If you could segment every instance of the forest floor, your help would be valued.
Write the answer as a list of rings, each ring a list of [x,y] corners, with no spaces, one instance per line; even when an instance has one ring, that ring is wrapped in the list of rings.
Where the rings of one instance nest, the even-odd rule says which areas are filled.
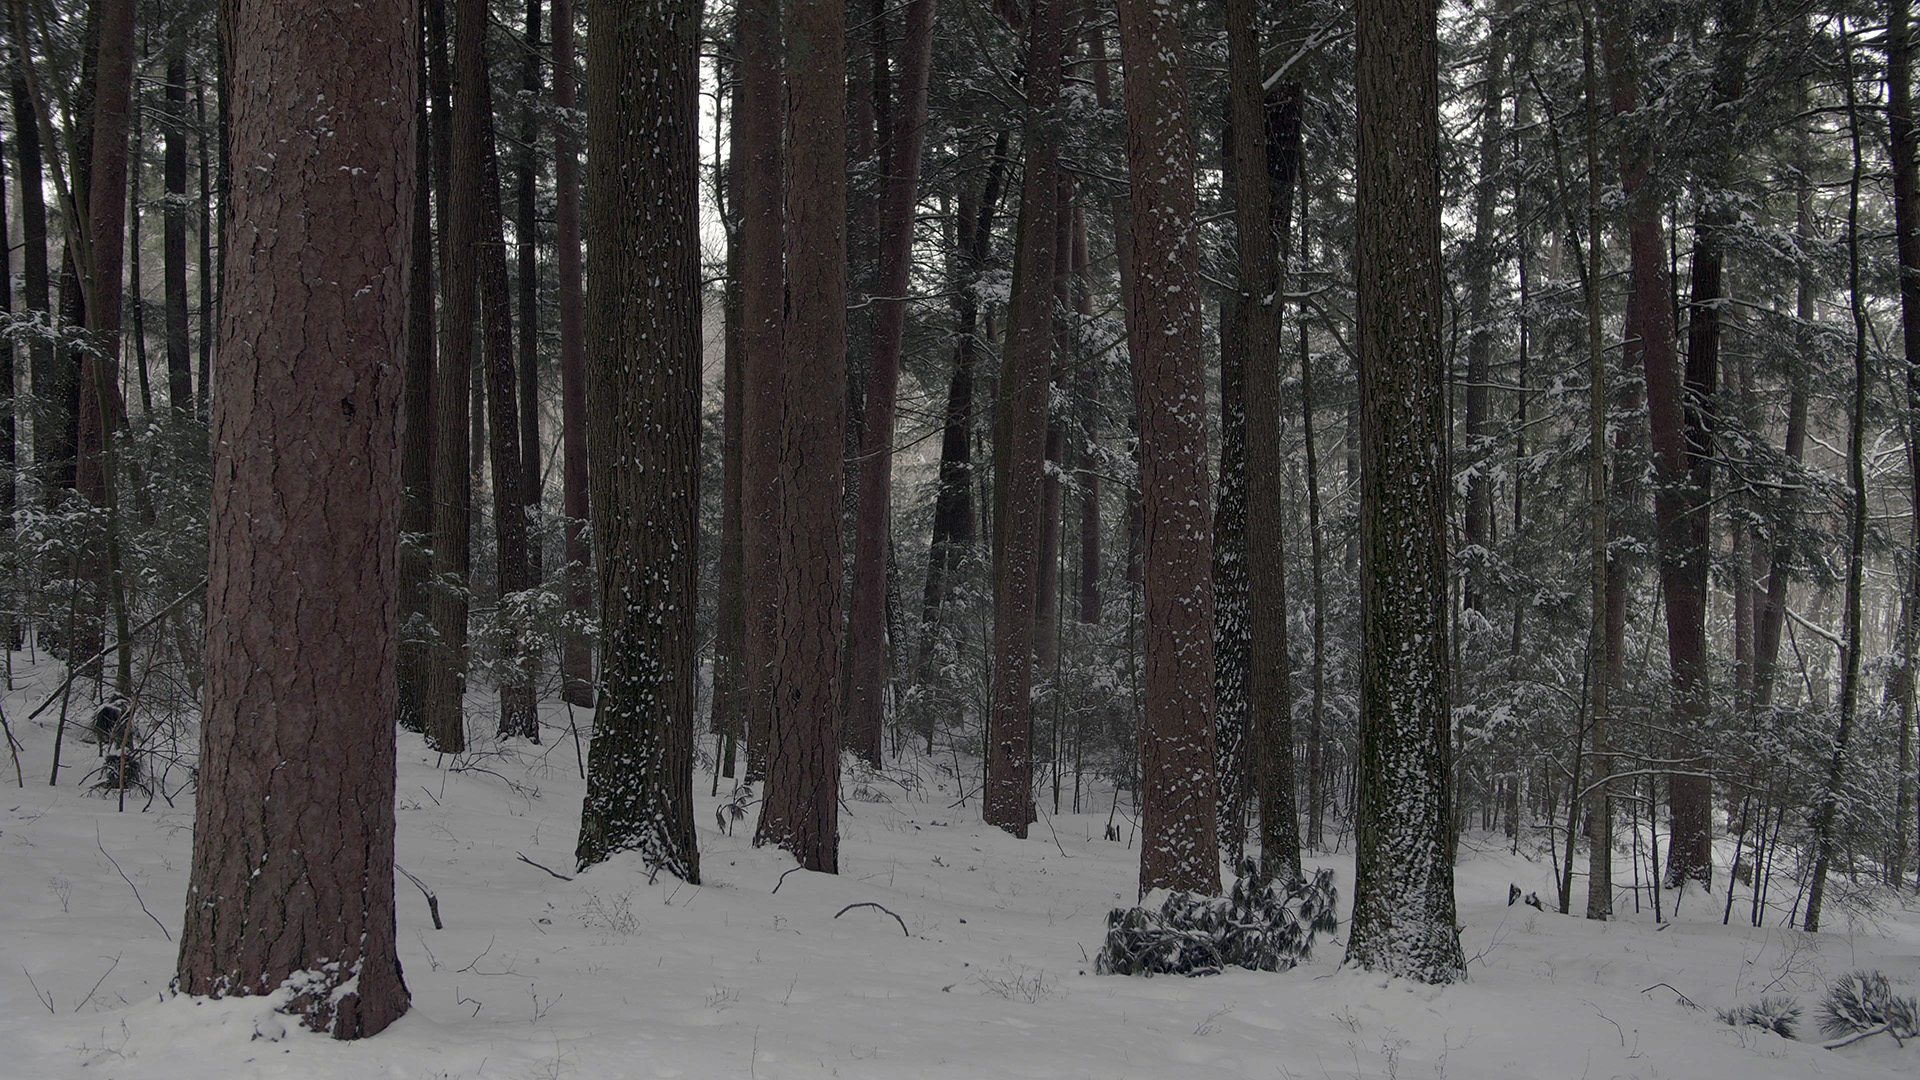
[[[1920,906],[1887,893],[1852,895],[1828,911],[1835,932],[1809,935],[1778,927],[1795,887],[1784,877],[1765,929],[1750,927],[1744,888],[1731,927],[1721,926],[1723,895],[1689,894],[1664,926],[1622,889],[1623,916],[1604,925],[1554,913],[1550,860],[1513,854],[1501,836],[1470,833],[1460,851],[1457,888],[1469,979],[1447,989],[1417,986],[1339,967],[1346,927],[1291,973],[1140,979],[1093,974],[1107,910],[1134,900],[1139,840],[1124,799],[1115,814],[1122,840],[1105,840],[1109,794],[1089,814],[1047,814],[1024,842],[980,824],[977,797],[956,806],[964,784],[926,759],[878,774],[849,771],[844,787],[840,876],[785,872],[792,860],[750,844],[757,807],[723,831],[706,772],[697,776],[702,885],[649,877],[631,858],[572,874],[582,784],[563,706],[545,709],[546,745],[489,745],[449,763],[402,734],[398,791],[398,862],[435,892],[446,929],[434,929],[421,891],[399,878],[398,938],[412,1010],[378,1038],[342,1044],[279,1020],[265,999],[197,1000],[169,995],[190,858],[193,809],[176,768],[165,800],[131,792],[126,807],[75,782],[99,764],[95,748],[69,740],[61,786],[47,787],[54,726],[22,719],[58,672],[48,663],[3,700],[29,777],[21,790],[0,756],[0,1072],[5,1080],[296,1077],[306,1080],[673,1077],[1046,1078],[1597,1078],[1910,1077],[1920,1070],[1920,1048],[1878,1035],[1838,1050],[1716,1021],[1713,1010],[1775,994],[1801,1003],[1800,1039],[1818,1039],[1813,1009],[1828,979],[1855,968],[1880,968],[1908,995],[1920,977]],[[1333,868],[1344,907],[1352,881],[1350,846],[1308,861]],[[1545,898],[1548,911],[1507,903],[1510,884]],[[494,701],[474,695],[471,718],[492,716]]]

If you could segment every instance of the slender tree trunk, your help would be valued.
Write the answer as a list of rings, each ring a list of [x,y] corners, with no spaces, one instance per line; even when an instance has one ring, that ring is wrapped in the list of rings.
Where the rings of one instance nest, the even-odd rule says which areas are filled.
[[[518,643],[531,638],[512,611],[514,596],[533,586],[528,560],[529,534],[517,388],[519,370],[512,319],[498,156],[490,109],[482,119],[477,133],[482,157],[480,241],[474,247],[479,260],[488,423],[500,622],[509,635],[508,660],[513,669],[500,684],[499,734],[539,740],[532,663]],[[482,79],[486,87],[483,53]]]
[[[61,407],[64,401],[58,390],[51,336],[50,282],[47,248],[47,218],[39,127],[22,67],[21,51],[26,46],[19,21],[10,25],[9,73],[14,143],[21,196],[19,211],[22,239],[22,306],[44,329],[28,340],[28,372],[32,394],[33,461],[44,485],[50,486],[61,453],[59,433],[64,427]]]
[[[540,169],[538,112],[535,106],[541,91],[540,62],[541,0],[528,0],[525,48],[521,77],[522,102],[516,187],[515,229],[518,325],[518,409],[521,470],[521,494],[527,530],[525,582],[528,589],[540,585],[544,576],[540,523],[542,519],[543,483],[541,460],[539,365],[539,278],[536,254],[539,225],[536,213],[536,192]],[[538,653],[530,652],[523,658],[529,688],[539,685]]]
[[[779,486],[785,357],[785,150],[782,130],[784,69],[780,0],[742,0],[736,10],[736,47],[741,63],[742,103],[732,135],[745,145],[740,205],[741,279],[741,341],[744,385],[742,456],[743,659],[747,700],[747,781],[765,779],[773,704],[776,637],[779,623],[782,517]]]
[[[177,417],[191,416],[194,410],[187,293],[187,205],[186,58],[187,18],[176,14],[167,44],[164,131],[164,294],[169,403]]]
[[[839,739],[843,710],[840,689],[842,551],[840,533],[846,393],[846,161],[842,138],[846,111],[844,5],[838,0],[788,0],[785,14],[788,56],[786,241],[789,275],[778,488],[780,508],[778,618],[767,753],[767,786],[754,843],[783,847],[811,871],[838,872]]]
[[[589,378],[598,391],[589,417],[593,475],[603,670],[577,858],[582,869],[622,850],[637,851],[645,864],[697,884],[700,870],[692,810],[692,769],[697,671],[696,614],[702,303],[699,270],[696,98],[699,76],[699,5],[693,0],[596,0],[590,12],[587,206],[592,219],[588,282]]]
[[[1896,253],[1900,274],[1903,354],[1907,364],[1905,421],[1913,505],[1920,508],[1920,168],[1916,168],[1915,130],[1912,99],[1912,41],[1910,23],[1910,0],[1890,0],[1887,55],[1887,107],[1893,178]],[[1915,781],[1912,753],[1915,724],[1914,705],[1916,620],[1920,620],[1920,514],[1916,514],[1909,558],[1909,579],[1900,640],[1897,706],[1900,719],[1901,775],[1896,814],[1896,844],[1889,876],[1897,886],[1903,880],[1909,830],[1915,823]]]
[[[1008,317],[1007,346],[998,381],[995,448],[993,685],[988,731],[985,821],[1024,839],[1033,816],[1031,790],[1032,689],[1041,522],[1041,492],[1053,329],[1059,177],[1057,113],[1064,73],[1064,14],[1061,0],[1035,0],[1028,17],[1024,159],[1013,290]]]
[[[1263,92],[1259,89],[1257,32],[1252,4],[1237,0],[1224,6],[1230,62],[1229,100],[1221,142],[1226,193],[1232,202],[1238,257],[1238,288],[1220,290],[1219,328],[1220,444],[1214,506],[1212,557],[1214,628],[1215,755],[1219,833],[1223,854],[1237,874],[1244,846],[1244,823],[1251,778],[1248,692],[1251,644],[1249,601],[1247,367],[1255,334],[1277,336],[1270,310],[1248,311],[1249,296],[1273,291],[1249,270],[1249,251],[1264,262],[1257,273],[1271,280],[1271,241],[1266,236],[1268,194]],[[1242,95],[1253,96],[1243,111]],[[1250,152],[1242,142],[1259,144]],[[1243,78],[1243,68],[1257,72]]]
[[[1093,359],[1081,357],[1076,392],[1080,439],[1076,453],[1079,465],[1076,475],[1080,496],[1078,568],[1079,572],[1076,617],[1082,624],[1099,624],[1102,613],[1101,573],[1102,569],[1100,510],[1101,486],[1099,438],[1100,390],[1100,365]],[[1082,328],[1092,321],[1093,311],[1086,209],[1077,205],[1073,211],[1072,267],[1075,307]]]
[[[573,0],[553,0],[551,7],[554,105],[565,117],[554,129],[558,319],[562,392],[562,476],[568,609],[575,621],[584,621],[591,613],[590,576],[591,548],[586,530],[589,514],[586,396],[578,160],[574,135],[573,113],[576,107]],[[583,706],[593,704],[593,653],[586,634],[571,628],[562,634],[561,661],[563,696],[569,704]]]
[[[880,207],[877,298],[874,302],[870,379],[867,387],[858,480],[858,502],[847,660],[847,748],[873,765],[880,763],[885,689],[888,677],[886,628],[887,558],[891,534],[891,462],[914,219],[925,129],[935,0],[913,0],[906,12],[906,38],[902,45],[899,111],[891,135]]]
[[[1449,638],[1446,569],[1445,377],[1442,344],[1436,3],[1431,0],[1363,0],[1358,10],[1357,321],[1361,459],[1361,722],[1354,913],[1346,960],[1365,968],[1434,984],[1457,981],[1464,967],[1455,920],[1449,822]]]
[[[1590,7],[1582,3],[1582,31],[1587,189],[1585,230],[1586,246],[1581,272],[1587,320],[1588,414],[1588,505],[1590,605],[1586,680],[1590,694],[1591,753],[1589,769],[1591,793],[1587,800],[1589,850],[1587,919],[1604,920],[1612,916],[1612,803],[1609,782],[1613,764],[1611,756],[1610,671],[1607,661],[1607,541],[1609,532],[1607,418],[1609,395],[1600,295],[1600,162],[1597,139],[1599,108],[1593,20]],[[1574,856],[1570,847],[1566,855],[1570,867]]]
[[[1128,304],[1133,308],[1135,397],[1140,417],[1145,625],[1145,693],[1139,743],[1143,813],[1140,891],[1173,887],[1215,896],[1220,889],[1214,771],[1211,528],[1206,514],[1207,464],[1195,195],[1187,84],[1181,61],[1181,9],[1149,0],[1120,0],[1120,40],[1126,83],[1128,165],[1131,182],[1134,274]]]
[[[1850,409],[1847,466],[1851,495],[1849,543],[1842,634],[1839,713],[1824,783],[1814,807],[1813,826],[1815,854],[1802,925],[1809,934],[1819,931],[1828,872],[1833,857],[1841,788],[1849,774],[1849,759],[1858,703],[1863,643],[1862,602],[1865,541],[1869,508],[1865,463],[1865,421],[1870,383],[1865,300],[1863,296],[1859,230],[1860,200],[1864,171],[1852,39],[1843,16],[1839,26],[1845,57],[1845,97],[1852,154],[1847,231],[1849,270],[1849,302],[1853,325],[1853,391]]]
[[[411,731],[426,732],[423,691],[431,660],[432,638],[429,632],[431,559],[434,402],[432,397],[435,351],[434,326],[434,240],[431,215],[431,140],[427,110],[425,20],[420,20],[420,41],[417,81],[410,290],[407,317],[407,352],[402,403],[404,422],[400,451],[400,545],[398,563],[401,632],[397,663],[397,712],[399,725]]]
[[[143,418],[154,412],[148,359],[143,278],[143,254],[141,199],[144,158],[143,118],[144,110],[136,96],[129,107],[130,140],[126,197],[126,288],[131,295],[123,301],[127,321],[131,324],[133,364],[139,390]],[[144,55],[139,62],[145,64]]]
[[[726,164],[722,167],[716,157],[715,172],[720,173],[721,219],[727,240],[726,282],[723,295],[723,360],[721,529],[717,571],[716,622],[710,728],[721,740],[719,775],[736,777],[736,757],[745,736],[745,694],[742,652],[745,631],[742,584],[744,570],[741,509],[744,376],[740,306],[742,257],[739,214],[746,158],[741,140],[735,137],[743,107],[743,86],[737,53],[726,71],[728,139]]]
[[[1496,258],[1496,205],[1505,146],[1502,117],[1505,92],[1505,65],[1508,51],[1504,25],[1510,5],[1501,2],[1490,14],[1488,51],[1483,72],[1478,170],[1473,202],[1474,233],[1467,266],[1467,328],[1464,404],[1465,456],[1470,469],[1465,497],[1462,607],[1478,614],[1487,608],[1484,594],[1493,522],[1493,487],[1491,469],[1478,463],[1491,457],[1493,436],[1489,391],[1490,369],[1497,338],[1492,316],[1492,288]]]
[[[178,963],[178,985],[188,993],[217,996],[265,995],[291,984],[295,995],[280,1008],[339,1038],[372,1037],[406,1012],[409,1000],[395,949],[394,864],[395,667],[397,652],[398,437],[413,210],[416,10],[413,0],[369,0],[342,10],[277,0],[236,0],[228,5],[235,75],[244,85],[276,87],[273,99],[242,93],[234,103],[235,221],[249,223],[246,255],[232,261],[234,302],[223,318],[219,412],[215,417],[206,698],[191,874]],[[327,112],[285,109],[286,101],[334,102]]]
[[[481,133],[490,111],[484,65],[485,0],[457,0],[453,50],[453,79],[443,221],[439,356],[434,388],[435,424],[433,471],[433,593],[431,609],[436,641],[424,690],[428,745],[445,753],[457,753],[465,749],[464,706],[467,660],[472,474],[470,466],[472,423],[469,413],[477,307],[485,150]]]
[[[214,281],[216,275],[213,257],[213,207],[212,166],[207,129],[204,79],[195,71],[195,101],[198,124],[196,147],[199,188],[199,247],[198,374],[195,403],[197,415],[204,419],[209,417],[213,345]]]

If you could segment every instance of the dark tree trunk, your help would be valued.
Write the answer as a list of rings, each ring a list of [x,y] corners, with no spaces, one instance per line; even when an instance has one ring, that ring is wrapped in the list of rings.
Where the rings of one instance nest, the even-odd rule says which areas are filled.
[[[551,9],[555,107],[567,117],[555,126],[556,259],[562,402],[562,476],[568,609],[576,620],[584,620],[591,614],[590,545],[586,529],[590,508],[581,251],[579,169],[571,115],[576,106],[574,27],[572,0],[553,0]],[[593,665],[591,644],[585,634],[572,629],[562,634],[561,666],[563,698],[572,705],[591,706],[593,699]]]
[[[154,412],[148,359],[144,294],[142,281],[143,253],[141,204],[142,170],[144,163],[143,110],[136,96],[130,104],[130,140],[126,197],[126,288],[131,296],[123,301],[131,328],[133,360],[144,417]]]
[[[1912,99],[1912,42],[1910,26],[1910,0],[1891,0],[1889,7],[1887,73],[1889,139],[1893,172],[1893,195],[1902,320],[1903,354],[1907,361],[1905,426],[1909,452],[1909,468],[1915,506],[1920,506],[1920,169],[1916,169],[1915,132]],[[1910,826],[1915,822],[1915,781],[1911,757],[1914,729],[1915,619],[1920,617],[1920,568],[1911,565],[1895,692],[1901,727],[1902,769],[1895,820],[1896,844],[1888,876],[1896,886],[1903,881]],[[1920,515],[1916,515],[1912,542],[1914,554],[1920,555]]]
[[[847,689],[847,748],[871,764],[880,764],[884,694],[888,676],[886,626],[887,560],[891,534],[892,447],[917,193],[925,131],[935,0],[912,0],[906,14],[906,38],[902,45],[899,109],[887,145],[885,183],[880,202],[877,298],[874,303],[870,377],[867,387],[858,472],[858,504],[846,665]]]
[[[1231,200],[1239,259],[1239,289],[1220,291],[1220,446],[1213,521],[1214,679],[1219,831],[1223,854],[1237,868],[1244,846],[1243,820],[1250,787],[1248,711],[1250,648],[1246,475],[1247,427],[1245,376],[1249,350],[1249,323],[1269,313],[1247,313],[1247,296],[1254,288],[1246,263],[1246,215],[1240,212],[1241,201],[1251,199],[1260,232],[1265,234],[1267,193],[1264,139],[1255,138],[1257,159],[1240,162],[1243,126],[1234,92],[1247,90],[1234,76],[1244,59],[1233,50],[1251,48],[1235,30],[1244,20],[1246,35],[1254,35],[1253,15],[1243,0],[1225,4],[1230,67],[1228,107],[1222,142],[1225,193]],[[1258,166],[1258,184],[1249,185],[1238,169]],[[1253,109],[1260,114],[1260,93],[1256,84]],[[1276,328],[1267,319],[1268,338]],[[1271,257],[1271,242],[1262,250]]]
[[[1075,396],[1079,427],[1076,481],[1080,490],[1077,617],[1080,623],[1099,624],[1102,615],[1101,570],[1100,474],[1099,435],[1100,368],[1096,360],[1075,355],[1080,367]],[[1093,312],[1088,235],[1084,206],[1076,206],[1073,211],[1072,264],[1075,310],[1083,327],[1091,321]]]
[[[1485,582],[1493,517],[1493,486],[1490,470],[1477,464],[1490,458],[1493,452],[1489,384],[1492,357],[1497,337],[1492,315],[1492,289],[1496,259],[1496,205],[1505,146],[1502,118],[1507,48],[1504,33],[1505,4],[1491,18],[1486,64],[1483,73],[1478,171],[1473,200],[1473,239],[1467,256],[1467,331],[1464,400],[1465,459],[1470,467],[1465,501],[1462,606],[1469,611],[1483,612]]]
[[[423,623],[429,616],[432,513],[434,328],[434,254],[431,209],[430,134],[427,111],[426,49],[421,48],[417,76],[413,214],[405,376],[402,404],[404,424],[400,450],[401,538],[398,562],[401,636],[397,661],[399,725],[411,731],[426,732],[422,693],[430,659],[431,639]],[[424,19],[421,24],[421,42],[426,41]]]
[[[491,110],[482,118],[478,133],[482,158],[480,242],[474,248],[479,258],[488,423],[500,621],[516,644],[531,637],[510,610],[513,596],[531,587],[528,560],[528,522],[521,454],[521,425],[517,394],[518,370],[505,243],[501,189]],[[513,667],[500,684],[499,734],[539,740],[531,656],[511,645],[506,659]],[[486,86],[484,58],[481,75]]]
[[[1032,689],[1042,504],[1041,493],[1052,348],[1056,237],[1060,179],[1056,114],[1064,76],[1063,0],[1035,0],[1028,14],[1026,59],[1024,161],[1013,287],[1008,316],[1007,345],[998,380],[994,446],[993,578],[994,604],[992,697],[989,720],[984,820],[1024,839],[1033,814],[1031,791]]]
[[[186,417],[194,412],[187,293],[187,158],[186,59],[187,19],[177,15],[168,39],[164,121],[164,188],[166,195],[164,214],[164,295],[169,404],[177,416]]]
[[[1361,724],[1356,816],[1356,880],[1347,961],[1363,968],[1429,983],[1456,982],[1465,973],[1455,915],[1449,829],[1449,642],[1446,538],[1448,469],[1445,454],[1445,373],[1442,359],[1437,24],[1435,0],[1363,0],[1358,10],[1357,325],[1360,427]]]
[[[178,984],[191,995],[266,995],[298,977],[297,993],[282,1009],[341,1039],[376,1035],[406,1011],[409,1000],[396,954],[393,871],[399,434],[408,275],[414,172],[415,5],[409,0],[372,0],[341,10],[267,0],[236,0],[228,5],[235,75],[244,85],[276,87],[275,100],[326,100],[342,106],[324,116],[273,108],[260,95],[239,95],[233,118],[236,163],[235,220],[249,225],[222,331],[219,414],[215,417],[206,699],[191,875],[178,964]]]
[[[207,134],[208,127],[203,79],[195,72],[195,99],[198,124],[196,148],[199,188],[199,246],[198,375],[195,404],[197,415],[206,420],[210,404],[213,344],[214,284],[216,276],[213,260],[213,196],[211,156]]]
[[[436,638],[425,687],[425,715],[429,746],[454,754],[465,749],[463,701],[466,681],[472,474],[470,467],[472,428],[470,393],[476,324],[485,150],[482,133],[490,113],[484,64],[485,0],[458,0],[454,30],[452,99],[448,111],[447,166],[441,176],[446,201],[443,215],[439,352],[434,388],[435,425],[433,471],[433,593],[430,605]]]
[[[696,103],[700,7],[691,0],[596,0],[590,13],[587,205],[592,218],[587,297],[590,380],[598,390],[590,415],[595,517],[603,669],[578,852],[582,869],[620,850],[636,850],[647,865],[697,884],[700,871],[692,811],[692,765],[697,669],[696,605],[701,362]]]
[[[1179,9],[1148,0],[1120,0],[1120,45],[1126,81],[1127,143],[1133,222],[1132,343],[1136,405],[1139,410],[1145,615],[1145,688],[1139,743],[1143,815],[1139,889],[1172,888],[1214,895],[1220,891],[1214,768],[1211,532],[1207,512],[1207,443],[1200,311],[1194,168]]]
[[[741,250],[740,326],[744,393],[742,404],[742,648],[747,738],[747,781],[765,779],[772,710],[780,591],[782,519],[778,481],[782,450],[785,289],[783,271],[785,246],[784,155],[782,127],[784,70],[781,52],[781,8],[779,0],[741,0],[737,7],[735,37],[743,88],[732,136],[742,144],[739,239]]]
[[[742,142],[734,136],[742,110],[743,91],[737,54],[727,70],[729,84],[727,158],[722,174],[721,220],[727,241],[726,280],[723,297],[723,362],[721,527],[718,559],[711,728],[720,738],[720,774],[732,779],[736,774],[735,759],[745,735],[744,670],[741,653],[744,644],[743,571],[741,504],[744,377],[740,320],[740,280],[742,260],[739,225],[739,202],[745,164]]]
[[[778,618],[767,757],[767,786],[754,843],[783,847],[811,871],[837,873],[839,772],[842,545],[840,535],[846,393],[846,159],[843,146],[846,107],[844,6],[840,0],[790,0],[786,13],[788,146],[785,234],[789,281],[778,484],[780,505]]]
[[[520,87],[522,96],[516,175],[515,229],[518,325],[518,409],[521,474],[521,496],[528,535],[525,551],[525,587],[539,586],[543,577],[543,561],[539,530],[543,492],[541,461],[539,370],[539,280],[536,251],[539,226],[536,214],[536,190],[540,169],[538,114],[535,106],[541,90],[540,0],[528,0],[525,44]],[[537,653],[523,657],[529,687],[538,685]]]

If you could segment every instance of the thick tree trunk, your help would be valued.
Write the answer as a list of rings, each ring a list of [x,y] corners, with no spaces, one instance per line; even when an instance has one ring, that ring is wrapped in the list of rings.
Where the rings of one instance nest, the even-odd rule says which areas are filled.
[[[742,143],[739,240],[741,248],[740,326],[744,393],[742,404],[742,583],[744,692],[746,696],[747,781],[765,779],[773,702],[777,628],[779,624],[782,523],[779,484],[785,360],[785,156],[781,120],[784,104],[780,0],[741,0],[736,9],[735,42],[741,70],[741,104],[731,136]]]
[[[885,183],[880,202],[877,298],[874,303],[870,380],[867,387],[858,480],[858,503],[847,655],[847,748],[873,765],[880,763],[885,690],[888,678],[886,625],[887,557],[891,534],[892,450],[916,199],[925,131],[935,0],[913,0],[906,12],[907,35],[902,47],[899,110],[890,136]]]
[[[164,278],[165,330],[169,405],[178,417],[190,416],[194,410],[187,297],[187,205],[186,58],[187,18],[176,15],[167,45],[164,126]]]
[[[1905,424],[1913,505],[1920,506],[1920,168],[1916,168],[1916,136],[1912,99],[1912,42],[1910,24],[1910,0],[1891,0],[1889,10],[1886,82],[1897,257],[1901,303],[1903,353],[1907,363]],[[1920,515],[1915,515],[1910,572],[1900,644],[1897,701],[1901,729],[1902,767],[1895,822],[1896,840],[1889,877],[1896,886],[1902,882],[1910,830],[1915,821],[1915,778],[1911,764],[1914,734],[1915,620],[1920,618],[1920,567],[1912,561],[1920,552]]]
[[[408,996],[396,954],[393,869],[399,433],[414,176],[415,5],[409,0],[370,0],[341,11],[281,0],[238,0],[228,5],[235,75],[244,85],[276,87],[274,99],[240,94],[234,112],[235,220],[249,225],[222,328],[208,593],[207,686],[192,866],[178,965],[178,984],[191,995],[264,995],[291,984],[296,994],[282,1009],[339,1038],[374,1036],[407,1011]],[[330,102],[328,111],[271,107],[286,101]]]
[[[1464,967],[1455,920],[1449,822],[1449,646],[1446,552],[1445,374],[1441,347],[1441,276],[1436,4],[1431,0],[1363,0],[1358,11],[1357,318],[1361,461],[1360,535],[1361,613],[1360,734],[1354,912],[1346,960],[1365,968],[1433,984],[1457,981]]]
[[[995,447],[993,686],[988,731],[985,821],[1024,839],[1033,816],[1031,793],[1032,692],[1040,545],[1042,472],[1052,348],[1059,177],[1057,110],[1063,79],[1064,28],[1062,0],[1036,0],[1029,13],[1023,177],[1013,289],[1008,318],[1008,343],[998,382]]]
[[[1140,417],[1145,625],[1145,691],[1139,741],[1143,814],[1140,891],[1166,887],[1216,895],[1220,889],[1214,769],[1211,531],[1206,512],[1207,446],[1193,159],[1179,7],[1142,0],[1120,0],[1120,37],[1126,89],[1128,158],[1133,220],[1132,344],[1136,403]]]
[[[840,535],[846,393],[846,161],[842,140],[846,110],[844,5],[838,0],[789,0],[786,11],[788,144],[785,236],[789,277],[778,488],[780,501],[778,621],[767,754],[767,786],[754,843],[784,847],[811,871],[838,873],[839,741],[843,708],[840,690],[842,548]]]
[[[590,414],[595,540],[600,586],[602,677],[577,857],[583,869],[621,850],[637,851],[645,864],[695,884],[700,880],[691,788],[697,669],[696,609],[701,358],[696,105],[700,8],[693,0],[596,0],[590,12],[587,206],[592,218],[588,281],[589,378],[598,391]]]
[[[562,475],[568,608],[575,620],[585,620],[591,614],[590,577],[591,547],[586,529],[589,515],[589,477],[580,225],[579,167],[570,115],[576,107],[574,28],[572,0],[554,0],[551,9],[555,108],[569,115],[569,120],[555,125],[556,260],[562,401]],[[583,632],[563,631],[561,651],[562,693],[568,703],[580,706],[592,705],[594,680],[591,643]]]
[[[1219,835],[1224,856],[1237,869],[1244,847],[1243,821],[1250,788],[1248,704],[1250,649],[1248,581],[1247,431],[1246,380],[1250,331],[1277,336],[1269,311],[1248,312],[1248,296],[1259,288],[1246,263],[1249,246],[1263,252],[1270,264],[1272,243],[1266,237],[1268,196],[1265,141],[1255,136],[1244,140],[1260,144],[1251,154],[1238,148],[1246,129],[1239,94],[1255,94],[1251,110],[1263,129],[1259,76],[1250,76],[1251,87],[1236,77],[1247,62],[1240,50],[1255,50],[1252,39],[1254,11],[1244,0],[1225,4],[1230,65],[1230,96],[1222,141],[1227,193],[1232,201],[1239,254],[1238,289],[1221,290],[1219,317],[1220,446],[1214,508],[1212,558],[1214,617],[1216,779],[1218,783]],[[1259,235],[1245,240],[1248,219],[1258,222]],[[1257,179],[1249,180],[1240,170],[1258,167]],[[1270,266],[1260,272],[1272,277]]]

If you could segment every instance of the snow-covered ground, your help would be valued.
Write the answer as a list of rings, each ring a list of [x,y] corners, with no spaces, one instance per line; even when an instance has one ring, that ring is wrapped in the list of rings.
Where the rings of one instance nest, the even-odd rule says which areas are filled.
[[[196,1000],[168,995],[190,855],[191,799],[108,799],[77,788],[73,771],[50,789],[51,724],[22,721],[53,667],[5,699],[28,777],[23,790],[0,758],[0,1078],[470,1078],[639,1077],[1258,1078],[1913,1077],[1920,1051],[1879,1035],[1837,1051],[1715,1021],[1713,1010],[1768,995],[1790,994],[1804,1006],[1800,1038],[1818,1039],[1812,1011],[1827,978],[1857,967],[1882,969],[1909,995],[1920,972],[1920,907],[1831,915],[1832,934],[1744,926],[1744,892],[1732,927],[1720,926],[1721,897],[1686,896],[1676,922],[1657,927],[1649,910],[1605,925],[1506,903],[1510,884],[1553,897],[1548,862],[1512,856],[1502,838],[1474,833],[1462,846],[1457,885],[1469,981],[1439,990],[1339,968],[1345,931],[1292,973],[1141,979],[1093,975],[1107,910],[1134,900],[1137,846],[1123,801],[1120,843],[1103,840],[1107,812],[1047,817],[1024,842],[979,823],[979,807],[933,762],[847,778],[839,877],[793,872],[785,855],[751,847],[754,814],[723,832],[705,773],[698,777],[702,885],[654,881],[629,858],[562,882],[530,862],[570,876],[582,788],[563,707],[546,710],[546,746],[485,747],[448,769],[413,736],[401,736],[398,860],[437,894],[446,929],[434,930],[421,891],[399,879],[399,944],[413,1009],[377,1039],[343,1044],[276,1020],[264,999]],[[1348,853],[1309,860],[1333,868],[1345,903],[1353,875]],[[94,748],[69,742],[66,754],[84,770],[97,764]],[[473,716],[491,716],[493,701],[475,695]]]

